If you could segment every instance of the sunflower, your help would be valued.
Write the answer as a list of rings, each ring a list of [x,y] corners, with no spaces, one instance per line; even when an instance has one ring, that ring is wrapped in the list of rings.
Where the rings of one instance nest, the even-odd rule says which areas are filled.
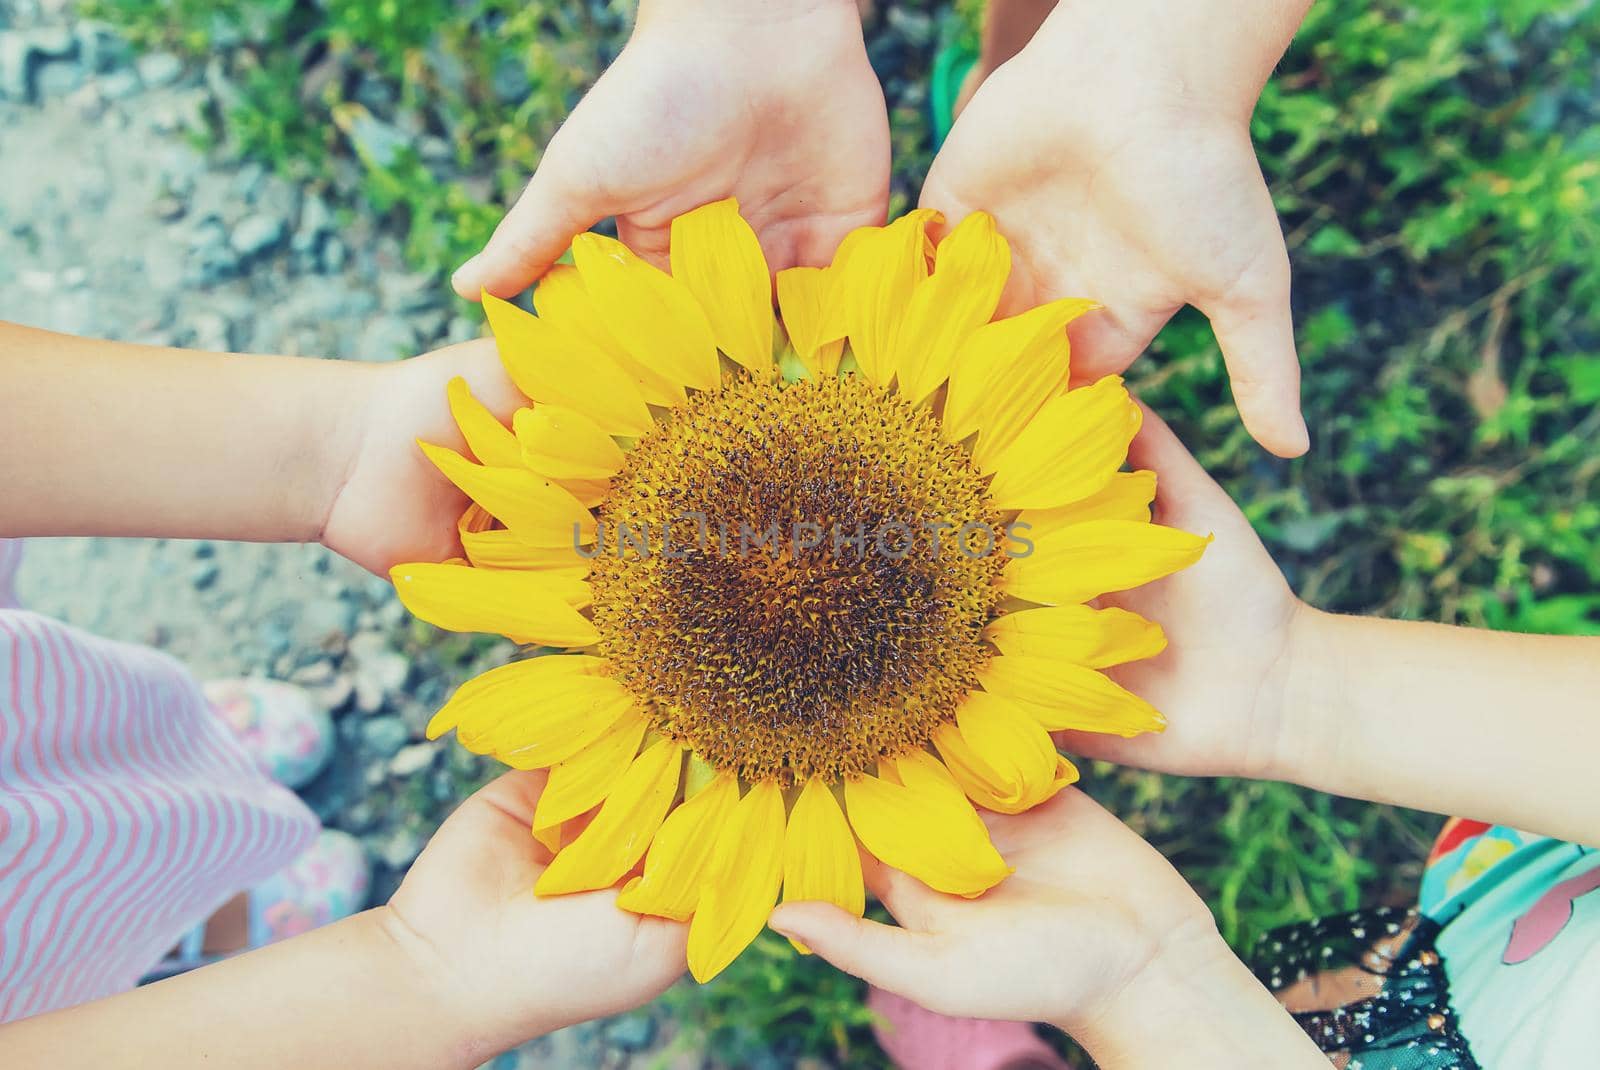
[[[466,560],[398,565],[391,577],[414,615],[448,630],[497,633],[548,652],[493,669],[461,686],[428,727],[513,767],[550,769],[531,832],[555,854],[534,891],[550,896],[621,885],[619,907],[689,923],[689,965],[699,981],[716,976],[757,936],[777,899],[822,899],[859,914],[865,905],[859,847],[944,893],[977,897],[1009,874],[974,807],[1012,814],[1040,804],[1079,776],[1049,734],[1068,729],[1129,735],[1162,730],[1162,715],[1099,670],[1159,653],[1166,643],[1157,624],[1092,600],[1164,576],[1197,561],[1208,539],[1150,523],[1155,474],[1120,471],[1142,415],[1117,376],[1070,389],[1067,323],[1097,306],[1065,299],[993,320],[1010,267],[1009,247],[987,214],[971,214],[934,247],[927,210],[849,234],[830,266],[779,272],[775,320],[768,269],[756,236],[730,199],[693,210],[672,222],[670,274],[605,236],[584,233],[535,291],[535,315],[485,295],[486,312],[509,376],[530,401],[506,428],[455,380],[448,399],[471,455],[423,443],[428,458],[473,501],[459,527]]]

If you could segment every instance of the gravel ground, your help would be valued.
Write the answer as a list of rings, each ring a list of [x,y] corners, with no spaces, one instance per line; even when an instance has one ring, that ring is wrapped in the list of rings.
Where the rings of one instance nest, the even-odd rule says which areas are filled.
[[[398,236],[375,226],[359,207],[325,191],[297,187],[253,164],[216,159],[193,146],[218,88],[170,55],[134,55],[115,37],[66,13],[62,5],[0,0],[0,318],[93,337],[221,350],[383,361],[477,334],[478,319],[456,315],[441,281],[407,271]],[[361,836],[375,867],[375,900],[386,896],[455,801],[494,771],[451,745],[425,743],[421,729],[448,691],[473,671],[509,655],[506,643],[442,635],[410,623],[389,585],[319,547],[154,540],[53,539],[29,542],[18,582],[25,605],[106,636],[156,646],[182,659],[201,678],[257,674],[296,681],[313,690],[335,715],[341,743],[332,767],[303,793],[325,822]],[[697,1066],[692,1053],[665,1058],[670,1030],[648,1011],[562,1031],[493,1061],[494,1068]]]

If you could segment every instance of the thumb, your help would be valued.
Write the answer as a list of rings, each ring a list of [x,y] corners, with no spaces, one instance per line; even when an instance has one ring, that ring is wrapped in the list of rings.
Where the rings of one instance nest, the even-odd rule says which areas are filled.
[[[1280,251],[1253,287],[1236,287],[1224,299],[1201,307],[1210,320],[1226,363],[1236,405],[1248,432],[1264,447],[1280,457],[1297,457],[1309,449],[1309,435],[1300,407],[1300,373],[1289,301],[1289,268],[1286,254]]]
[[[934,947],[929,936],[856,916],[827,902],[791,902],[780,904],[772,913],[768,924],[779,933],[807,947],[834,966],[879,987],[927,1006],[938,999],[930,990],[932,984],[945,972],[934,967]]]
[[[569,157],[561,151],[557,136],[521,196],[499,224],[484,249],[460,266],[452,277],[452,286],[461,297],[477,301],[482,290],[509,300],[542,276],[570,245],[574,236],[588,229],[608,213],[595,204],[582,184],[569,179]]]

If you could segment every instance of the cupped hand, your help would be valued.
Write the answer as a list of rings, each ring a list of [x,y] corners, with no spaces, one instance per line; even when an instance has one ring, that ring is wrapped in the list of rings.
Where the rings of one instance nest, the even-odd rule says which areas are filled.
[[[899,927],[856,917],[827,903],[784,903],[772,913],[771,927],[799,941],[838,967],[935,1012],[951,1016],[1051,1022],[1072,1032],[1097,1018],[1155,964],[1190,966],[1228,953],[1203,902],[1163,856],[1082,792],[1069,787],[1043,806],[1016,816],[984,814],[996,847],[1016,872],[995,888],[973,900],[938,894],[904,873],[882,866],[869,870],[870,884]]]
[[[464,378],[476,398],[507,423],[516,408],[528,403],[505,376],[492,339],[477,339],[394,364],[361,368],[361,387],[350,399],[350,418],[359,424],[354,455],[340,460],[349,467],[328,510],[320,541],[357,564],[383,576],[392,565],[406,561],[440,561],[460,553],[457,525],[468,499],[443,477],[417,446],[418,439],[461,450],[465,443],[448,407],[447,383],[457,376]]]
[[[637,916],[617,908],[615,890],[536,899],[532,888],[550,858],[530,833],[534,811],[547,776],[544,772],[508,772],[466,800],[437,832],[385,909],[395,938],[415,952],[468,1036],[486,1051],[498,1051],[554,1029],[638,1007],[663,991],[686,970],[686,926],[658,918]]]
[[[1103,597],[1101,603],[1127,609],[1162,625],[1169,643],[1158,657],[1110,668],[1110,676],[1156,706],[1168,718],[1166,731],[1128,739],[1092,733],[1061,733],[1058,738],[1067,751],[1140,767],[1190,775],[1284,776],[1302,759],[1294,712],[1285,708],[1285,691],[1310,611],[1295,595],[1244,515],[1157,415],[1145,408],[1143,427],[1130,448],[1130,465],[1157,473],[1154,521],[1189,531],[1214,533],[1215,538],[1200,561],[1182,572],[1133,590]]]
[[[794,0],[786,3],[712,0],[689,11],[657,11],[646,2],[633,37],[550,142],[532,180],[482,251],[459,269],[452,280],[458,294],[476,300],[481,288],[507,298],[528,287],[566,250],[574,236],[607,216],[615,216],[621,240],[641,255],[664,266],[672,218],[702,204],[733,196],[758,235],[772,271],[800,264],[826,265],[841,238],[854,227],[882,222],[888,204],[889,136],[883,93],[867,60],[856,5],[850,0]]]
[[[974,210],[988,210],[1011,242],[1014,272],[1002,307],[1013,311],[1064,296],[1091,296],[1106,308],[1072,325],[1074,377],[1094,377],[1126,369],[1179,307],[1192,303],[1210,318],[1228,368],[1235,400],[1247,429],[1264,447],[1281,456],[1298,456],[1309,446],[1299,399],[1299,375],[1289,303],[1290,273],[1284,239],[1248,133],[1248,112],[1214,107],[1138,73],[1124,73],[1092,43],[1079,55],[1072,40],[1038,39],[987,79],[963,111],[929,171],[920,203],[943,212],[951,224]]]

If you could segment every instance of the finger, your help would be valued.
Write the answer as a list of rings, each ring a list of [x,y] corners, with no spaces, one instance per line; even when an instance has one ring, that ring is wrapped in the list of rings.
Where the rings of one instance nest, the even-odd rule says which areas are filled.
[[[1222,300],[1201,307],[1210,320],[1226,364],[1236,405],[1248,432],[1265,448],[1281,457],[1298,457],[1309,449],[1309,433],[1301,411],[1300,376],[1289,298],[1289,268],[1286,254],[1281,254],[1246,288],[1237,286]]]
[[[617,221],[618,239],[632,251],[647,262],[664,271],[670,271],[670,223],[663,225],[642,225],[620,216]]]
[[[776,907],[768,923],[775,931],[800,943],[836,967],[876,986],[926,1005],[931,982],[943,974],[935,961],[935,948],[929,936],[858,917],[826,902],[789,902]]]
[[[496,229],[484,249],[461,266],[452,277],[452,286],[462,298],[477,300],[482,290],[503,298],[511,298],[529,287],[567,250],[574,236],[594,225],[608,213],[593,202],[583,184],[572,180],[556,139],[525,189]]]
[[[538,801],[548,779],[547,771],[542,770],[512,771],[504,774],[481,789],[469,800],[493,808],[519,824],[530,828]]]
[[[863,872],[865,885],[900,925],[912,928],[927,928],[932,915],[945,898],[911,875],[869,857],[864,861]]]
[[[1156,521],[1184,528],[1198,514],[1212,514],[1220,509],[1224,516],[1235,511],[1227,494],[1204,469],[1163,419],[1141,401],[1143,419],[1140,429],[1130,445],[1128,459],[1132,468],[1153,470],[1157,476]]]
[[[1119,314],[1115,306],[1107,306],[1084,315],[1068,326],[1068,334],[1071,347],[1069,370],[1074,383],[1093,381],[1111,374],[1122,374],[1145,349],[1164,320],[1149,321],[1149,317],[1140,316],[1135,319]],[[1059,296],[1077,296],[1072,293]]]

